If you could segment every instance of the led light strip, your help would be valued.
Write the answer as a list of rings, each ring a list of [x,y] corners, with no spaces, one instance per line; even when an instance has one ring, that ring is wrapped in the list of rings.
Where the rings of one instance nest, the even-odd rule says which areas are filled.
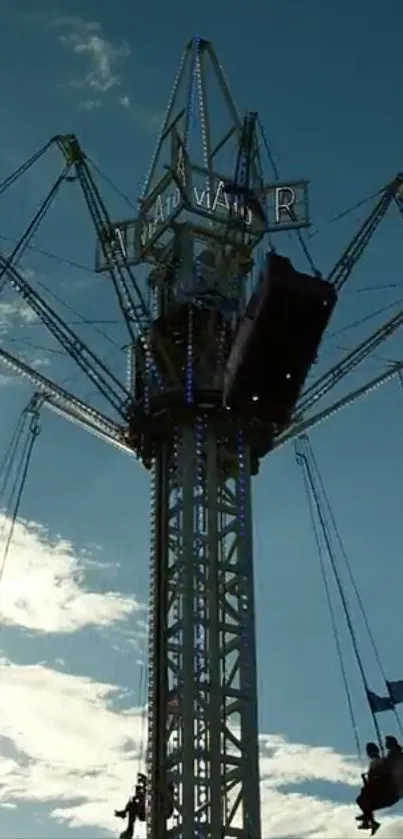
[[[154,676],[154,662],[155,632],[154,611],[156,603],[156,554],[157,500],[156,495],[157,485],[156,464],[154,460],[151,475],[150,498],[150,551],[149,596],[148,641],[148,659],[149,663],[148,672],[148,735],[147,758],[147,776],[151,782],[151,770],[153,758],[154,732],[154,689],[155,685]],[[151,815],[153,803],[153,794],[152,785],[150,781],[147,785],[147,836],[151,838]]]
[[[195,425],[196,462],[195,513],[195,560],[197,565],[196,572],[197,583],[196,592],[196,604],[197,614],[205,617],[206,603],[205,599],[206,593],[204,536],[205,514],[204,506],[205,472],[203,455],[204,439],[204,424],[202,418],[197,418]],[[206,635],[203,622],[195,624],[195,636],[196,682],[198,699],[206,687]],[[205,763],[206,733],[206,721],[200,719],[200,702],[197,703],[196,732],[195,740],[197,752],[196,757],[198,768],[197,775],[199,779],[206,774],[206,767],[202,768]],[[206,791],[198,785],[196,806],[199,808],[206,803]],[[200,825],[202,819],[196,816]]]
[[[187,405],[193,403],[193,386],[194,382],[193,369],[193,310],[190,305],[188,308],[188,328],[186,352],[186,363],[185,386],[185,397]]]

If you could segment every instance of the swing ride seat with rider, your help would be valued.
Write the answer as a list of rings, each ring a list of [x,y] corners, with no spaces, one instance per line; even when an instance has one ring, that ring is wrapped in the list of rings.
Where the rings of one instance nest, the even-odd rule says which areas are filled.
[[[337,621],[328,576],[330,571],[335,582],[370,711],[378,745],[374,743],[367,743],[366,752],[369,759],[369,768],[363,779],[363,786],[356,800],[361,812],[356,818],[359,830],[370,830],[373,837],[381,825],[374,818],[374,812],[391,808],[403,798],[403,750],[394,736],[388,735],[385,739],[385,755],[378,715],[387,711],[394,713],[397,726],[403,738],[403,731],[397,712],[397,706],[403,702],[403,680],[393,681],[387,680],[356,582],[324,485],[309,439],[306,434],[301,436],[295,445],[296,460],[303,470],[305,489],[308,497],[312,525],[319,554],[320,564],[339,660],[359,760],[362,761],[353,701],[340,641]],[[370,690],[350,607],[347,597],[337,554],[341,557],[351,583],[377,663],[386,687],[386,695],[379,696]],[[329,571],[325,560],[325,552],[330,562]]]
[[[128,817],[128,823],[127,827],[120,835],[120,839],[132,839],[134,832],[134,828],[136,820],[143,822],[146,820],[146,805],[147,783],[147,777],[142,773],[138,773],[137,780],[134,790],[134,794],[129,800],[123,810],[114,810],[115,817],[122,818]]]
[[[145,822],[146,818],[147,780],[147,776],[139,772],[137,776],[137,782],[134,789],[134,794],[129,800],[123,810],[115,810],[114,815],[118,818],[124,818],[128,815],[128,824],[126,828],[120,835],[120,839],[133,839],[135,823],[136,821]],[[174,783],[168,782],[163,804],[165,808],[165,816],[167,820],[172,817],[174,810]]]
[[[363,780],[363,786],[356,802],[362,813],[355,819],[360,822],[359,829],[371,829],[371,836],[375,835],[380,826],[374,817],[374,812],[383,809],[392,807],[400,800],[400,794],[394,779],[394,770],[396,761],[400,762],[400,755],[390,757],[390,750],[387,757],[381,756],[380,749],[375,743],[369,742],[366,746],[366,753],[370,760],[368,772],[362,776]],[[394,740],[399,749],[396,738],[386,737],[385,744],[388,749],[388,741]]]

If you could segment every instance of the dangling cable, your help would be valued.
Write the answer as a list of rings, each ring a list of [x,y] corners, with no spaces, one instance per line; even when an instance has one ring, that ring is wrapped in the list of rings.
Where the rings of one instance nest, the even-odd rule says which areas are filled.
[[[10,175],[0,184],[0,195],[2,195],[9,187],[32,167],[47,151],[54,143],[54,138],[53,138],[45,144],[42,148]]]
[[[337,625],[335,613],[333,606],[329,584],[327,576],[319,530],[316,522],[314,509],[308,474],[308,464],[306,456],[299,452],[297,447],[298,443],[295,441],[294,446],[296,461],[302,468],[303,479],[306,494],[308,502],[309,512],[317,548],[320,566],[331,622],[340,667],[346,698],[347,705],[358,757],[360,764],[362,761],[362,754],[358,730],[351,693],[348,681]]]
[[[28,407],[25,407],[21,413],[19,419],[12,435],[11,439],[0,466],[0,505],[2,501],[8,486],[18,448],[28,416]]]
[[[275,160],[263,126],[259,118],[257,119],[260,130],[263,142],[267,155],[269,161],[272,168],[275,180],[278,181],[280,180],[280,176],[278,167]]]
[[[36,214],[15,246],[9,256],[5,261],[6,264],[0,269],[0,292],[7,281],[7,277],[3,277],[6,273],[22,256],[39,227],[43,219],[50,208],[62,184],[65,180],[66,175],[70,168],[69,164],[65,168],[44,200]]]
[[[147,705],[146,701],[147,685],[147,681],[146,677],[147,673],[146,657],[146,653],[148,646],[148,621],[147,623],[147,628],[141,653],[141,659],[140,668],[141,668],[139,684],[139,706],[141,707],[140,746],[140,750],[138,762],[139,767],[139,771],[143,771],[145,766],[146,751],[147,745],[146,727],[147,715]]]
[[[300,440],[305,446],[307,465],[307,473],[309,484],[315,504],[326,547],[337,587],[346,621],[352,644],[353,649],[367,698],[370,692],[369,686],[360,653],[356,635],[352,621],[348,604],[333,552],[324,512],[314,478],[311,463],[309,459],[311,454],[309,439],[304,434]],[[374,728],[381,752],[383,752],[383,747],[380,729],[376,715],[370,705],[370,711],[372,718]]]
[[[311,269],[316,276],[321,276],[320,272],[317,268],[310,253],[300,229],[297,229],[296,233],[300,243],[302,249],[309,264]]]
[[[274,177],[276,182],[280,182],[280,176],[279,169],[276,163],[263,126],[259,118],[258,123],[266,153],[273,171]],[[321,273],[317,268],[301,231],[298,227],[296,233],[300,244],[305,256],[314,275],[320,277]],[[295,211],[290,208],[290,215],[293,220],[296,221]],[[269,233],[268,238],[270,249],[274,250],[271,241]]]
[[[141,651],[140,668],[140,675],[138,693],[138,706],[141,707],[140,722],[140,746],[137,764],[138,768],[137,773],[137,779],[140,773],[145,773],[147,775],[147,705],[146,701],[147,683],[147,677],[146,653],[148,646],[149,620],[147,620],[147,628]],[[137,833],[137,820],[135,821],[134,839],[136,839]]]
[[[334,515],[314,453],[309,442],[308,442],[311,461],[316,474],[316,478],[321,491],[334,532],[339,545],[341,556],[344,562],[364,623],[370,643],[372,647],[377,664],[388,692],[388,680],[384,669],[376,642],[370,626],[369,621],[352,569],[343,540]],[[398,729],[403,738],[403,728],[395,705],[393,711]]]
[[[29,430],[30,434],[25,443],[21,457],[19,466],[21,471],[18,471],[11,494],[12,498],[16,497],[14,507],[11,518],[10,530],[4,546],[2,560],[0,564],[0,585],[2,580],[15,527],[18,516],[22,496],[25,486],[34,445],[36,439],[40,432],[39,417],[39,412],[36,407],[32,412]]]

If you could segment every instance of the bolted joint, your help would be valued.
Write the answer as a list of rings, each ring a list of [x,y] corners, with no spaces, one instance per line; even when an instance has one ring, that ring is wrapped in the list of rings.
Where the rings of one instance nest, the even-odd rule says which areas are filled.
[[[85,158],[85,153],[81,147],[77,137],[73,134],[68,134],[64,135],[59,135],[56,137],[56,141],[68,165],[73,166],[84,162]]]

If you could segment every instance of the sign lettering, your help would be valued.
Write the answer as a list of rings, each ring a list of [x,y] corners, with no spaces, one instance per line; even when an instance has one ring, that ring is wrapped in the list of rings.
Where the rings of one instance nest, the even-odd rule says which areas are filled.
[[[105,231],[104,247],[98,250],[96,269],[102,271],[108,268],[111,257],[121,255],[130,265],[143,258],[142,251],[146,251],[145,258],[154,241],[169,227],[171,220],[183,210],[200,215],[200,227],[203,217],[208,221],[215,220],[223,225],[230,221],[243,223],[251,236],[261,237],[265,231],[271,232],[308,226],[307,182],[303,181],[291,183],[269,185],[265,187],[264,201],[260,202],[257,196],[245,199],[229,186],[227,192],[225,180],[216,175],[210,188],[205,174],[201,172],[198,185],[187,176],[186,162],[180,145],[175,162],[175,177],[165,176],[165,187],[161,183],[161,191],[145,202],[137,219],[115,224],[110,232]]]
[[[194,185],[191,190],[192,208],[203,211],[213,216],[222,217],[230,213],[231,209],[234,217],[245,222],[249,227],[253,221],[252,210],[234,199],[231,203],[225,190],[225,181],[219,180],[213,192],[206,188],[200,190]],[[166,223],[182,200],[181,190],[177,186],[172,192],[165,196],[158,195],[153,205],[147,212],[147,219],[139,219],[141,227],[140,239],[143,248],[153,238],[159,227]]]

